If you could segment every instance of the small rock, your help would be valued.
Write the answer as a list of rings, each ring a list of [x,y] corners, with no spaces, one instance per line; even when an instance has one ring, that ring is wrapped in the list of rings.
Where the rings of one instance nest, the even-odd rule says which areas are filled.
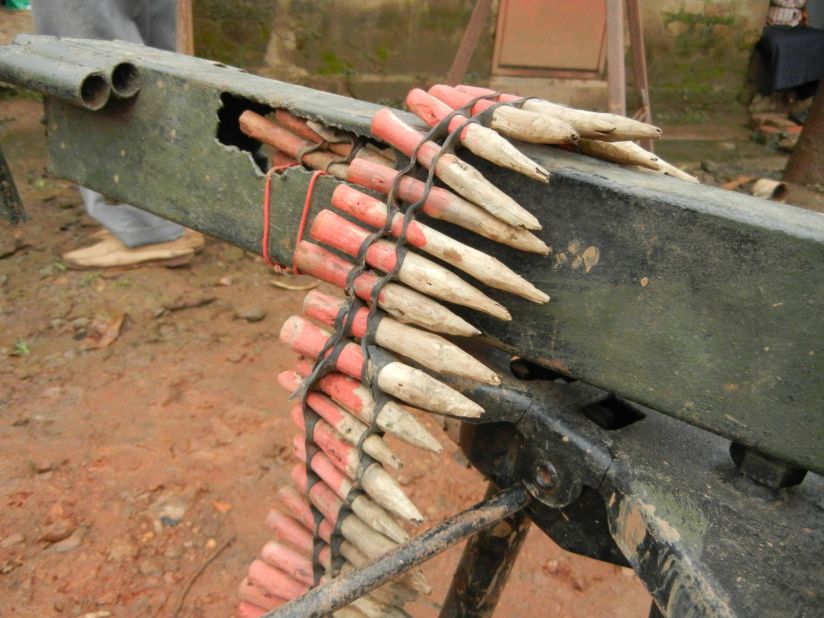
[[[15,545],[23,543],[25,539],[23,535],[19,533],[12,533],[3,539],[0,543],[0,548],[6,548],[11,547]]]
[[[139,548],[127,539],[116,539],[110,547],[107,555],[109,560],[115,562],[121,562],[129,560],[133,560],[139,555]]]
[[[204,547],[208,550],[212,550],[213,549],[217,546],[217,541],[213,538],[209,538],[206,542]]]
[[[42,474],[53,470],[53,464],[48,460],[44,459],[33,463],[34,470],[39,474]]]
[[[71,320],[71,326],[75,329],[80,329],[88,327],[90,323],[90,319],[85,317],[79,317]]]
[[[79,616],[76,618],[107,618],[113,615],[109,610],[96,610],[98,611],[90,612],[86,613]]]
[[[227,287],[232,285],[233,281],[232,277],[228,275],[223,275],[218,281],[216,285],[220,286]]]
[[[181,496],[173,494],[168,494],[159,498],[149,509],[149,513],[152,518],[152,522],[155,532],[160,533],[164,527],[171,527],[175,526],[181,522],[187,510],[187,500]]]
[[[79,547],[82,543],[84,535],[84,531],[82,529],[78,528],[67,538],[54,544],[51,549],[59,553],[63,553],[71,551]]]
[[[147,559],[140,562],[138,567],[139,571],[143,576],[148,577],[159,577],[163,575],[163,571],[159,565],[155,562],[151,560]]]
[[[164,557],[169,559],[176,560],[180,558],[183,554],[183,550],[181,546],[177,545],[171,545],[167,547],[163,553]]]
[[[165,526],[169,527],[173,527],[179,524],[181,520],[168,516],[161,516],[159,522]]]
[[[711,160],[706,159],[701,162],[701,166],[702,170],[715,175],[718,171],[718,164]]]
[[[234,316],[238,319],[242,319],[250,323],[253,323],[261,321],[266,317],[267,313],[260,305],[248,305],[237,309]]]
[[[38,540],[45,541],[49,543],[55,543],[66,539],[75,531],[76,527],[69,519],[60,519],[49,525],[44,527]]]
[[[236,364],[242,361],[247,356],[245,352],[234,352],[227,357],[228,362]]]

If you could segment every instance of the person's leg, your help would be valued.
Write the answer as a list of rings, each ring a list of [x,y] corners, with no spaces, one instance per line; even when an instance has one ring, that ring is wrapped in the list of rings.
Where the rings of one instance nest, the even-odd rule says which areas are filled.
[[[109,204],[101,194],[84,187],[78,187],[89,215],[115,234],[125,245],[131,248],[158,242],[163,242],[177,238],[182,234],[182,227],[167,220],[150,213],[125,204]],[[176,227],[176,233],[171,233],[169,225]]]
[[[32,8],[36,33],[58,36],[109,40],[116,39],[134,42],[152,44],[143,38],[140,28],[150,15],[152,2],[148,0],[34,0]],[[89,189],[81,188],[81,194],[88,213],[104,227],[109,230],[129,248],[174,240],[184,235],[182,226],[127,204],[108,205],[102,195]],[[172,10],[172,31],[174,34],[175,14]],[[169,1],[163,3],[175,5],[174,0]]]
[[[142,0],[136,0],[132,3],[126,0],[33,0],[32,5],[35,33],[40,34],[67,37],[106,40],[116,39],[138,43],[144,43],[129,8],[131,4],[140,5]]]
[[[177,47],[176,27],[177,23],[177,0],[148,0],[144,10],[143,19],[139,22],[138,27],[146,45],[153,47],[170,51],[176,51]]]

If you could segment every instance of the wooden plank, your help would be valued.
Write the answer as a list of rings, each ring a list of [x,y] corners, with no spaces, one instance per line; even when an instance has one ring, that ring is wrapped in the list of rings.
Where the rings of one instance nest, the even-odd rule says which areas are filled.
[[[476,0],[470,19],[447,77],[447,84],[456,85],[462,83],[472,56],[491,12],[492,0]]]
[[[652,124],[652,115],[643,30],[640,11],[640,0],[627,0],[627,18],[633,62],[633,71],[636,90],[639,94],[641,108],[633,117],[647,123]],[[654,151],[653,140],[649,139],[639,140],[640,145],[650,151]]]
[[[192,0],[177,0],[177,52],[189,55],[194,55],[194,42],[193,23]]]
[[[623,0],[606,0],[607,12],[607,71],[608,93],[608,111],[615,114],[626,115],[626,87],[624,49],[624,25],[623,21],[624,11]]]
[[[498,52],[492,71],[497,74],[503,69],[516,67],[540,70],[547,70],[598,72],[602,63],[602,43],[606,21],[605,0],[578,0],[574,3],[563,0],[546,0],[542,2],[531,0],[508,0],[500,5],[496,33],[496,41]]]

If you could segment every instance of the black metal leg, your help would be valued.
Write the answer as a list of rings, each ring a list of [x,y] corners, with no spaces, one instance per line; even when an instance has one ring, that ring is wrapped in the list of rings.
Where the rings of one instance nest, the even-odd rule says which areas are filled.
[[[522,485],[515,485],[492,495],[482,502],[467,510],[457,514],[352,572],[337,577],[332,581],[310,590],[303,595],[268,613],[263,618],[304,618],[308,616],[322,616],[344,606],[395,577],[408,571],[468,537],[494,527],[523,509],[530,503],[531,496]]]
[[[495,526],[476,535],[468,541],[440,614],[441,618],[479,618],[491,616],[495,608],[530,527],[531,521],[524,511],[520,511],[500,522]],[[487,490],[487,497],[494,495],[498,490],[491,483]]]
[[[18,224],[24,222],[27,218],[26,214],[9,168],[3,153],[2,148],[0,148],[0,219],[5,220],[13,224]]]

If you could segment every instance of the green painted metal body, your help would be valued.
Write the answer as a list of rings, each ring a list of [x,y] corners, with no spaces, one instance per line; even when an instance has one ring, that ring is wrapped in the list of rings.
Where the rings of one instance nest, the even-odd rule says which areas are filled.
[[[504,323],[466,312],[490,340],[529,359],[810,470],[824,473],[824,218],[819,214],[652,174],[641,173],[555,149],[524,146],[524,150],[555,173],[546,186],[470,159],[496,183],[544,222],[543,239],[554,248],[549,256],[527,256],[475,237],[470,242],[512,266],[552,296],[550,304],[541,307],[502,293],[488,292],[511,308],[513,322]],[[277,107],[367,136],[376,105],[258,77],[211,62],[120,43],[94,43],[105,51],[113,47],[127,54],[141,72],[141,93],[127,101],[114,100],[95,113],[54,98],[47,99],[50,168],[53,173],[255,252],[261,252],[263,177],[247,152],[218,140],[219,114],[228,98]],[[310,173],[297,168],[272,181],[271,255],[288,265]],[[313,211],[324,207],[337,181],[322,177],[316,190]],[[224,110],[222,130],[231,130],[232,114]],[[450,227],[449,233],[462,238],[466,234]]]

